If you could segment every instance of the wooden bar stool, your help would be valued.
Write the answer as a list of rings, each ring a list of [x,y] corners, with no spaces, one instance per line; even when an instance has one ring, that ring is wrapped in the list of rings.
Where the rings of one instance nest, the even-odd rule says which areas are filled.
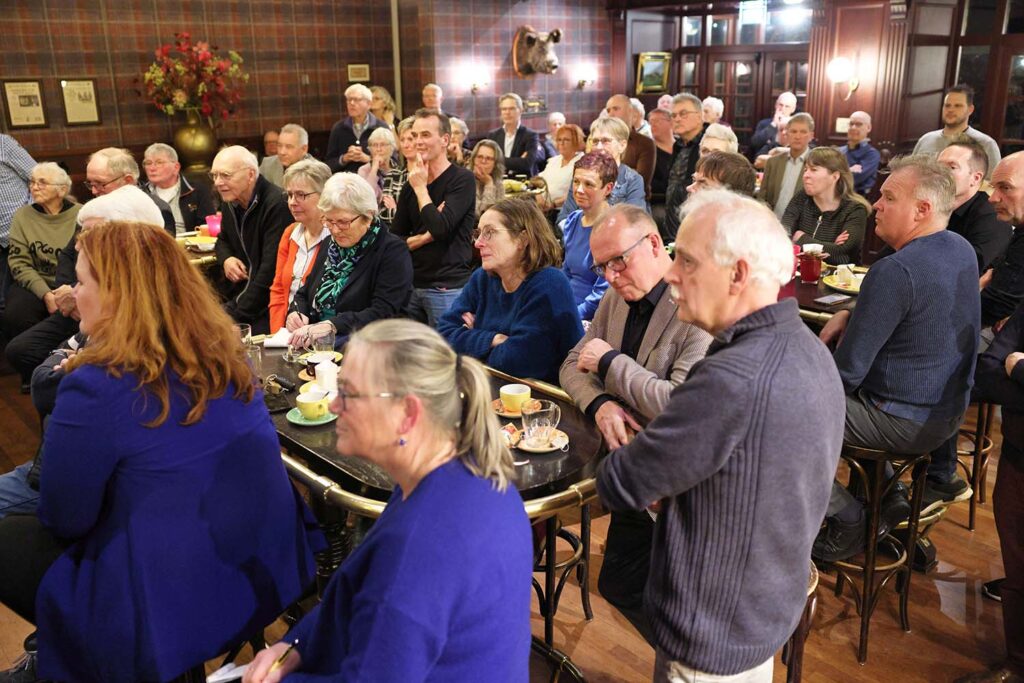
[[[969,500],[969,518],[968,529],[974,531],[976,524],[976,516],[977,504],[985,502],[985,488],[989,458],[993,447],[993,442],[990,435],[995,405],[978,401],[977,406],[975,430],[963,429],[959,430],[959,436],[968,440],[971,445],[969,449],[957,449],[958,465],[963,469],[972,489],[972,494]],[[971,465],[969,469],[964,458],[971,458]]]
[[[807,599],[804,610],[795,630],[783,649],[782,659],[787,668],[786,683],[800,683],[802,676],[802,665],[805,643],[810,631],[817,605],[817,589],[819,581],[819,574],[816,565],[811,560],[807,591]]]
[[[870,621],[882,589],[892,578],[897,577],[896,589],[899,594],[900,625],[906,631],[910,631],[908,606],[913,560],[917,539],[926,471],[930,458],[930,454],[901,454],[854,446],[844,445],[841,457],[850,466],[851,484],[858,483],[863,492],[866,506],[866,545],[864,553],[848,559],[831,563],[837,574],[835,594],[839,596],[846,581],[855,586],[853,576],[861,576],[860,588],[852,592],[861,621],[858,662],[866,663]],[[906,546],[889,533],[879,541],[878,534],[883,499],[906,472],[911,472],[912,485],[910,500],[911,511],[908,526]],[[879,560],[877,551],[880,543],[884,543],[895,558]],[[894,475],[887,480],[885,472],[886,464],[893,467]]]

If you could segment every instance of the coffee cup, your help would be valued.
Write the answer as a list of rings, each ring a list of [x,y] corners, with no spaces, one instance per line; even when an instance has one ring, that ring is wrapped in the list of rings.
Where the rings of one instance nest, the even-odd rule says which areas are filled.
[[[296,405],[304,418],[308,420],[315,420],[324,417],[328,411],[328,402],[326,394],[322,391],[314,389],[308,392],[299,394],[296,398]]]
[[[339,367],[329,360],[316,365],[314,374],[315,376],[317,387],[324,392],[337,392],[337,384]]]
[[[320,364],[326,362],[333,364],[334,356],[334,352],[322,351],[314,351],[306,360],[306,370],[311,377],[316,377],[316,367]]]
[[[807,243],[803,245],[803,253],[810,254],[819,254],[823,253],[823,244]]]
[[[854,280],[852,268],[849,264],[842,264],[837,266],[836,273],[836,278],[839,284],[846,286],[852,285]]]
[[[531,395],[531,391],[529,386],[522,384],[508,384],[502,386],[499,390],[499,394],[502,405],[506,412],[511,413],[521,413],[523,403],[530,399]]]

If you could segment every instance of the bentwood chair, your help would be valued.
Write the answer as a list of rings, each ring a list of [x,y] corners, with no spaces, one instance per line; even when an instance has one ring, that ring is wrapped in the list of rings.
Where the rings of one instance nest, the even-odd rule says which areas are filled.
[[[990,434],[994,416],[995,405],[983,402],[976,402],[976,422],[974,430],[961,429],[959,433],[960,437],[969,440],[970,449],[957,449],[958,465],[963,469],[972,489],[972,494],[969,500],[969,515],[968,530],[975,530],[977,505],[985,502],[985,490],[989,458],[994,445]],[[966,458],[971,458],[971,466],[969,469],[965,461]]]
[[[817,589],[819,581],[818,569],[811,560],[807,589],[807,598],[803,612],[795,630],[783,649],[782,659],[787,668],[786,683],[800,683],[802,676],[802,666],[805,643],[809,634],[816,610],[817,602]]]

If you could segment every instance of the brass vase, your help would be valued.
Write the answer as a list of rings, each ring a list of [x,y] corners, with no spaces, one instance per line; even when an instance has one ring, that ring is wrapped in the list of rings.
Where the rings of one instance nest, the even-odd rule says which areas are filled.
[[[197,109],[187,109],[186,114],[186,122],[175,130],[173,137],[173,145],[178,153],[183,172],[188,173],[201,173],[208,172],[216,151],[216,137],[211,127],[204,122]]]

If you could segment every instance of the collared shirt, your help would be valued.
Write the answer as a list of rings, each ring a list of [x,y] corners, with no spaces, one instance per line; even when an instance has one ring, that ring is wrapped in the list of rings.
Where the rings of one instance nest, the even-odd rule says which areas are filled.
[[[506,159],[512,156],[513,146],[514,148],[515,138],[518,132],[519,126],[510,134],[507,129],[503,128],[505,137],[504,144],[504,154]]]
[[[783,178],[778,198],[774,207],[774,211],[777,217],[781,219],[793,196],[800,178],[804,163],[809,151],[809,146],[801,155],[794,159],[790,153],[786,157],[786,164]]]
[[[322,230],[320,235],[313,244],[307,247],[306,240],[306,229],[303,225],[301,230],[297,228],[291,232],[290,238],[297,246],[296,256],[294,262],[288,300],[290,306],[298,289],[302,284],[302,280],[311,259],[315,258],[317,247],[325,239],[330,236],[329,230]]]
[[[16,210],[30,203],[31,197],[28,188],[28,182],[36,162],[18,143],[14,138],[0,133],[0,247],[4,248],[8,246],[11,219]]]
[[[161,199],[167,203],[171,210],[174,220],[176,233],[180,233],[184,232],[184,220],[178,200],[180,196],[180,179],[176,179],[172,186],[165,188],[156,187],[155,185],[151,186],[154,193]]]

